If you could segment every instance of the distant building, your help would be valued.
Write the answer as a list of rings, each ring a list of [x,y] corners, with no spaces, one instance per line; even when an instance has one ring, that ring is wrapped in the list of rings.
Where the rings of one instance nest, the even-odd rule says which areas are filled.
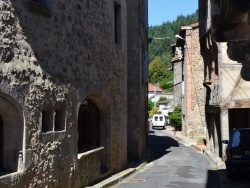
[[[158,102],[161,97],[164,97],[169,100],[172,105],[172,103],[173,99],[174,101],[174,97],[173,93],[165,93],[165,91],[160,88],[155,84],[148,84],[148,99],[154,102]]]

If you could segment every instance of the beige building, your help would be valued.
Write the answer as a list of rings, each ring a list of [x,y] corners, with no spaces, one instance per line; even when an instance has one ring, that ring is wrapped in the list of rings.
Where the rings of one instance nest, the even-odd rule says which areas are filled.
[[[72,1],[60,0],[0,0],[0,64],[0,188],[11,187],[84,187],[92,184],[127,167],[128,160],[137,161],[142,159],[145,153],[146,143],[146,97],[147,77],[146,73],[147,61],[147,21],[147,1],[121,0],[76,0]],[[135,53],[134,60],[130,59],[133,51]],[[127,109],[132,109],[133,117]],[[133,66],[133,75],[130,71]],[[130,135],[134,130],[136,134]]]
[[[204,72],[204,85],[206,88],[206,95],[205,108],[207,132],[207,148],[217,157],[223,158],[223,147],[221,140],[228,139],[230,132],[233,128],[237,128],[250,127],[250,123],[249,119],[250,115],[250,82],[246,81],[247,79],[244,68],[242,70],[242,66],[239,62],[246,61],[249,47],[247,45],[242,33],[238,33],[235,31],[239,29],[244,30],[241,24],[246,25],[245,20],[234,22],[232,18],[240,18],[231,16],[235,15],[243,15],[242,19],[246,13],[239,11],[242,13],[232,12],[232,1],[219,1],[213,0],[205,1],[199,0],[200,24],[200,36],[201,52],[204,62],[205,69]],[[242,4],[236,8],[242,8]],[[232,41],[233,42],[225,43],[228,41]]]

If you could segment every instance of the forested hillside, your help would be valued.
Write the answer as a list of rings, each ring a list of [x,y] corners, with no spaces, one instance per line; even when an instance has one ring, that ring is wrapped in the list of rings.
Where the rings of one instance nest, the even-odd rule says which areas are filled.
[[[180,27],[181,26],[189,25],[193,23],[198,23],[198,9],[196,12],[190,15],[186,16],[179,15],[173,22],[165,22],[161,25],[157,26],[151,26],[149,29],[149,37],[153,37],[152,41],[149,45],[149,82],[155,84],[153,83],[158,83],[161,88],[169,92],[173,91],[172,90],[172,85],[173,77],[172,72],[168,70],[171,66],[172,52],[170,46],[171,44],[175,43],[176,39],[175,40],[175,35],[179,33]],[[162,39],[153,39],[155,38],[164,38]]]

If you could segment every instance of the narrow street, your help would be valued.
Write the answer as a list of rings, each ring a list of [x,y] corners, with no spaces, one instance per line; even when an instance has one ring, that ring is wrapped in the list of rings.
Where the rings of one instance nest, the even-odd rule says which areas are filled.
[[[190,146],[186,146],[168,135],[165,130],[152,130],[151,128],[149,136],[149,147],[151,155],[149,163],[144,166],[136,173],[123,180],[123,181],[112,187],[117,188],[155,188],[167,187],[172,188],[183,188],[181,187],[190,188],[203,188],[212,187],[216,188],[220,187],[220,183],[217,170],[215,165],[203,154],[198,152]]]

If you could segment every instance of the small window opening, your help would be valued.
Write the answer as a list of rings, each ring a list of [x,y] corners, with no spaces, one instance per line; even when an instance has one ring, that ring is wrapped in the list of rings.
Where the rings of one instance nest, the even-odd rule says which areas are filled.
[[[42,113],[42,132],[46,132],[53,131],[53,115],[52,111],[48,110],[43,110]]]
[[[121,42],[121,6],[119,4],[115,3],[114,6],[114,22],[115,32],[114,30],[115,34],[115,43],[120,44]]]
[[[40,4],[40,5],[45,6],[47,5],[47,0],[31,0],[33,1]]]
[[[61,109],[57,109],[59,110],[55,110],[54,125],[55,126],[54,129],[56,131],[61,131],[65,129],[65,111]]]

